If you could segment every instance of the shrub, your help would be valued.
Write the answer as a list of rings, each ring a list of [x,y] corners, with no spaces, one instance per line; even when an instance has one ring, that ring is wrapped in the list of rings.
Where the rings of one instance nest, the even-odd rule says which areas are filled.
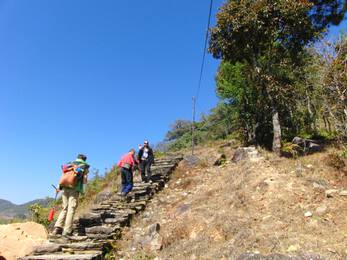
[[[301,152],[303,152],[301,147],[299,145],[291,143],[292,142],[287,142],[282,145],[281,152],[282,155],[288,157],[294,157],[294,158],[298,157]]]
[[[31,220],[37,223],[43,225],[47,230],[50,224],[50,223],[48,220],[48,216],[50,209],[51,208],[45,207],[44,207],[36,203],[37,204],[30,205],[28,209],[30,214]]]

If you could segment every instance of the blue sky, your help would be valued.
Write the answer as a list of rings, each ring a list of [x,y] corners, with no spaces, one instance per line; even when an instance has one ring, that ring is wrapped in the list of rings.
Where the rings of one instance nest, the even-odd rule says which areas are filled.
[[[21,1],[0,0],[0,158],[0,171],[1,181],[0,198],[22,203],[33,199],[54,195],[50,184],[57,182],[60,176],[60,165],[75,158],[78,153],[86,153],[92,168],[96,168],[103,172],[114,164],[124,152],[148,139],[152,144],[162,140],[170,124],[176,119],[191,119],[191,99],[196,91],[208,13],[209,0],[189,1],[184,0],[116,1],[112,0],[94,1],[70,0],[50,1],[41,0]],[[214,76],[219,62],[208,56],[198,106],[198,113],[207,112],[216,104]],[[215,0],[213,14],[223,1]]]

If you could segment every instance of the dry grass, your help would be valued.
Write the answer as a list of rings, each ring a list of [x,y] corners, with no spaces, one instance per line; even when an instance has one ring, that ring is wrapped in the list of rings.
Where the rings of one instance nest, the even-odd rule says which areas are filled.
[[[223,168],[211,166],[211,162],[218,157],[218,150],[209,147],[198,150],[199,156],[209,161],[209,168],[191,167],[182,163],[173,176],[168,188],[159,195],[165,203],[158,204],[155,198],[146,211],[153,213],[147,218],[139,218],[134,224],[136,228],[142,228],[149,224],[157,222],[162,226],[161,233],[164,238],[164,249],[160,252],[154,253],[161,259],[186,259],[191,257],[201,259],[218,259],[225,258],[234,259],[241,254],[247,252],[298,254],[304,252],[317,254],[332,259],[342,259],[347,257],[346,243],[347,219],[347,198],[337,195],[332,198],[326,198],[324,191],[331,188],[344,189],[347,183],[345,175],[341,175],[338,169],[329,166],[325,160],[328,153],[336,152],[333,148],[325,152],[295,159],[279,158],[265,152],[261,152],[266,159],[256,163],[242,162],[236,164],[232,163]],[[233,152],[223,147],[223,151],[230,160]],[[319,214],[316,210],[320,207],[326,207],[325,212]],[[130,245],[125,241],[121,242],[123,250]],[[308,211],[312,212],[313,216],[308,218],[303,215]],[[130,238],[134,235],[131,228],[126,237]],[[131,253],[127,256],[131,259]]]

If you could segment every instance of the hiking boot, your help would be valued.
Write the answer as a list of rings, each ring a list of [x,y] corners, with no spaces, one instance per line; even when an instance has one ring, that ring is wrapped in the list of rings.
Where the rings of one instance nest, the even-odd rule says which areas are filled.
[[[51,234],[53,236],[57,236],[62,235],[63,231],[63,228],[59,227],[55,227]]]
[[[62,234],[63,238],[64,238],[68,239],[73,236],[73,232],[65,232]]]

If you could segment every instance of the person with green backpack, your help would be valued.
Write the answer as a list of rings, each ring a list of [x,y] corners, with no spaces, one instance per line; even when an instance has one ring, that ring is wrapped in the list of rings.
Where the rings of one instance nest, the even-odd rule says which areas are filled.
[[[78,199],[79,195],[83,190],[83,186],[87,181],[87,175],[89,171],[89,166],[86,162],[87,158],[84,154],[79,154],[76,160],[67,164],[62,166],[63,175],[62,176],[59,183],[59,187],[56,192],[63,191],[62,200],[62,209],[54,226],[54,229],[51,235],[55,236],[59,235],[68,236],[72,235],[72,231],[73,220],[76,210],[78,203]]]

